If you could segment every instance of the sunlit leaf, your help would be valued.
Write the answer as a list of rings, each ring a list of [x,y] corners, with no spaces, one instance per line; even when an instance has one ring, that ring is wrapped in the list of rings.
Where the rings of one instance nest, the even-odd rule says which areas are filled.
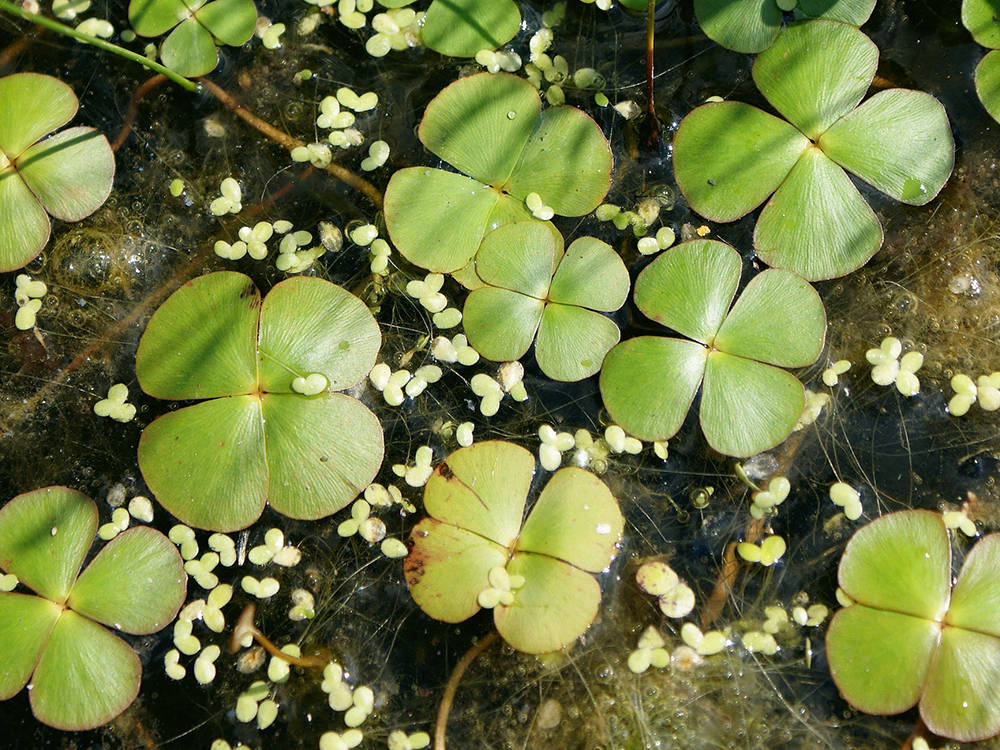
[[[798,9],[808,16],[839,21],[855,26],[859,26],[865,23],[871,15],[876,4],[876,0],[798,0]]]
[[[519,30],[521,21],[519,10],[513,0],[435,0],[427,9],[421,31],[421,37],[425,46],[442,54],[457,57],[474,57],[478,51],[485,49],[496,49],[512,39]]]
[[[50,230],[50,221],[44,209],[22,180],[12,168],[0,169],[0,210],[6,218],[0,225],[0,272],[11,271],[22,267],[36,257],[48,241]]]
[[[643,440],[667,440],[679,431],[704,375],[707,352],[705,347],[695,342],[663,337],[641,336],[621,343],[611,350],[605,359],[600,378],[600,388],[605,406],[614,421],[630,434]]]
[[[494,361],[510,361],[518,359],[526,353],[534,339],[545,305],[541,300],[519,293],[494,287],[486,286],[470,292],[463,309],[463,324],[471,344],[482,356]]]
[[[837,612],[830,624],[826,639],[826,652],[834,682],[851,705],[867,713],[880,714],[895,714],[912,707],[919,700],[940,633],[940,625],[930,620],[856,604]]]
[[[137,34],[143,36],[159,36],[172,28],[190,15],[190,10],[183,0],[131,0],[128,10],[129,23]]]
[[[788,177],[761,212],[754,232],[754,244],[760,258],[773,267],[791,270],[810,280],[821,280],[845,275],[866,263],[881,246],[883,237],[880,221],[845,172],[818,149],[813,147],[804,152]]]
[[[677,183],[691,207],[700,214],[714,221],[727,222],[740,218],[761,204],[780,185],[809,143],[808,139],[788,123],[761,110],[739,102],[721,102],[702,105],[683,118],[675,136],[673,160]]]
[[[965,742],[971,742],[987,739],[1000,732],[1000,693],[996,689],[1000,676],[1000,638],[990,635],[954,627],[945,627],[942,632],[939,646],[932,661],[920,705],[920,716],[931,732]]]
[[[878,48],[865,34],[848,25],[833,21],[817,21],[792,25],[784,29],[774,44],[758,56],[753,65],[753,78],[759,89],[775,109],[813,141],[842,116],[858,105],[870,85],[878,63]],[[810,54],[821,47],[823,54]]]
[[[572,242],[560,262],[551,282],[548,292],[550,301],[570,305],[574,305],[602,312],[611,312],[619,309],[625,302],[630,286],[628,271],[618,253],[607,244],[593,237],[580,237]]]
[[[59,617],[33,675],[29,692],[31,709],[38,720],[55,728],[70,731],[90,729],[107,723],[131,704],[138,694],[141,677],[141,663],[130,646],[103,627],[72,611],[65,610]]]
[[[195,77],[207,74],[216,67],[218,60],[217,49],[210,33],[193,16],[184,20],[172,30],[160,46],[160,57],[164,65],[183,76]]]
[[[801,383],[787,371],[745,358],[714,351],[709,354],[705,371],[700,412],[701,427],[709,446],[722,454],[740,457],[750,456],[773,447],[785,439],[790,434],[804,407],[804,392]]]
[[[948,624],[1000,637],[1000,577],[996,574],[1000,566],[1000,536],[992,534],[981,539],[966,557],[951,596],[951,600],[946,619]]]
[[[545,306],[538,329],[535,353],[539,368],[550,378],[560,381],[575,382],[597,373],[607,353],[620,339],[620,331],[613,321],[598,313],[580,307],[551,303]]]
[[[937,99],[923,92],[900,89],[889,89],[876,94],[829,128],[818,141],[819,145],[829,157],[876,188],[896,199],[912,205],[924,205],[938,194],[951,174],[954,163],[954,142],[945,109]]]
[[[987,48],[994,49],[1000,48],[1000,4],[995,0],[963,0],[961,8],[961,19],[963,24],[969,31],[977,43]]]
[[[133,634],[145,634],[159,631],[173,620],[183,603],[186,591],[186,574],[176,546],[160,533],[148,527],[135,527],[126,530],[109,542],[86,568],[75,583],[67,603],[74,611],[118,630]]]
[[[21,73],[0,78],[0,100],[5,104],[0,110],[0,151],[12,161],[34,142],[70,121],[76,114],[78,107],[77,97],[68,85],[50,76],[33,73]]]
[[[994,120],[1000,121],[1000,51],[991,51],[978,64],[975,73],[975,85],[978,96],[984,107]]]
[[[499,227],[485,236],[476,257],[476,273],[487,284],[544,300],[548,294],[553,271],[559,261],[556,242],[549,224],[536,221],[523,221]]]
[[[695,10],[699,24],[709,38],[727,48],[738,52],[751,53],[759,52],[772,44],[780,29],[782,14],[774,0],[695,0]]]
[[[81,493],[64,487],[47,487],[19,495],[0,508],[0,569],[16,575],[20,581],[37,593],[58,603],[64,602],[79,572],[85,556],[93,541],[98,527],[98,511],[94,502]]]
[[[257,19],[256,9],[252,0],[215,0],[204,5],[196,14],[197,19],[211,34],[218,42],[232,46],[239,46],[245,43],[252,37]]]
[[[0,593],[0,700],[6,700],[17,694],[27,683],[54,626],[62,611],[58,604],[39,597],[15,593]]]

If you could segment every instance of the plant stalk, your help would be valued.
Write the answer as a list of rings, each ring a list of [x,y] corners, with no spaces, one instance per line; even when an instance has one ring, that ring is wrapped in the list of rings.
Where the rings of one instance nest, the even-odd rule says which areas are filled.
[[[497,632],[494,630],[469,649],[455,666],[448,680],[439,708],[435,725],[434,750],[446,750],[446,731],[448,718],[458,686],[465,671],[478,656],[497,639]]]
[[[173,82],[185,89],[192,92],[198,91],[198,85],[183,77],[151,59],[120,46],[94,36],[83,33],[73,28],[41,15],[32,13],[7,0],[0,0],[0,10],[47,29],[101,49],[140,64],[154,71],[163,75]]]

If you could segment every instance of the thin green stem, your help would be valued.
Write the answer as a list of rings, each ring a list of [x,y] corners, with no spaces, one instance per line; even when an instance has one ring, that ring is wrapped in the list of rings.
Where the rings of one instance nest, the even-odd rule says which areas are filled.
[[[163,75],[186,90],[193,92],[198,91],[198,85],[158,63],[144,56],[94,36],[83,33],[71,27],[37,14],[32,13],[7,0],[0,0],[0,10],[42,27],[84,43],[94,46],[140,64]]]

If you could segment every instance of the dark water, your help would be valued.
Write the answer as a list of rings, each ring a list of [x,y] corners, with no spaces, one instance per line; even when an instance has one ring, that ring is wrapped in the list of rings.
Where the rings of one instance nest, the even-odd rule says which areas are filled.
[[[886,244],[865,270],[820,286],[830,317],[827,352],[802,378],[815,390],[826,362],[848,357],[855,367],[819,421],[771,453],[794,484],[773,525],[790,543],[784,560],[772,569],[741,569],[713,624],[738,633],[761,627],[764,605],[791,604],[800,591],[834,609],[836,561],[855,524],[837,518],[826,488],[839,478],[861,488],[866,518],[902,507],[956,507],[974,493],[982,531],[998,528],[997,422],[977,409],[961,421],[944,415],[950,374],[999,369],[998,128],[976,101],[971,75],[983,52],[958,24],[958,3],[881,1],[865,30],[881,48],[880,80],[931,92],[945,104],[957,139],[956,170],[940,197],[924,209],[901,207],[861,186],[885,225]],[[231,239],[248,218],[289,219],[299,228],[377,219],[372,205],[348,187],[297,163],[206,95],[196,97],[166,84],[142,99],[132,134],[118,154],[115,190],[105,207],[79,225],[56,224],[52,242],[28,270],[49,284],[38,335],[13,329],[13,273],[0,279],[7,294],[0,316],[0,499],[47,484],[66,484],[93,495],[107,516],[106,495],[120,484],[129,496],[146,492],[134,457],[141,428],[172,406],[143,396],[134,380],[134,352],[145,322],[163,297],[188,278],[223,267],[249,272],[265,290],[281,277],[270,262],[224,262],[211,251],[215,239]],[[826,670],[822,627],[789,634],[775,657],[752,656],[738,645],[692,669],[630,674],[624,662],[643,628],[655,623],[674,646],[678,631],[631,582],[640,559],[665,558],[694,587],[702,615],[718,578],[725,545],[745,533],[748,498],[729,461],[710,453],[690,418],[662,463],[648,447],[640,457],[612,456],[605,476],[628,518],[622,552],[606,576],[601,615],[584,638],[566,653],[540,660],[494,645],[476,661],[461,685],[449,725],[449,746],[461,748],[768,748],[900,747],[916,723],[915,711],[886,719],[857,715],[839,698]],[[356,680],[375,689],[377,712],[365,723],[366,747],[383,747],[391,729],[430,730],[447,675],[464,652],[493,628],[486,613],[455,627],[432,622],[411,603],[397,563],[356,537],[343,541],[334,531],[347,512],[317,524],[294,523],[268,512],[248,533],[251,547],[274,525],[305,552],[296,568],[267,571],[282,583],[282,593],[259,606],[258,623],[275,641],[331,650]],[[413,135],[426,101],[467,67],[420,49],[373,60],[364,53],[364,38],[328,19],[306,39],[293,26],[312,6],[267,2],[259,12],[289,26],[282,51],[265,51],[256,40],[243,50],[228,50],[213,79],[259,116],[294,136],[313,141],[316,102],[342,85],[379,92],[380,107],[358,122],[367,139],[392,143],[390,163],[370,176],[380,190],[397,167],[434,162]],[[2,747],[207,748],[216,737],[259,747],[316,747],[322,731],[343,728],[319,688],[319,674],[298,670],[273,692],[282,712],[264,733],[233,718],[235,697],[263,673],[241,674],[224,653],[215,682],[202,688],[190,676],[178,684],[164,677],[161,659],[170,646],[169,631],[133,641],[145,664],[143,691],[135,705],[106,729],[71,736],[41,727],[30,716],[25,692],[0,706]],[[589,94],[570,92],[568,100],[592,113],[612,141],[617,163],[610,201],[630,207],[644,194],[677,195],[670,168],[669,137],[683,115],[712,94],[765,106],[748,75],[752,58],[720,49],[701,36],[688,2],[661,4],[656,36],[656,103],[665,138],[654,148],[645,144],[649,126],[595,107]],[[387,452],[378,482],[397,482],[391,464],[411,461],[417,445],[430,444],[438,459],[457,447],[442,425],[475,421],[476,439],[509,438],[535,451],[539,424],[603,433],[604,415],[594,379],[570,386],[545,381],[527,358],[529,402],[504,406],[492,420],[480,416],[466,380],[490,364],[452,371],[413,403],[391,410],[370,387],[361,396],[384,422]],[[98,126],[113,139],[145,70],[2,18],[0,50],[26,38],[23,51],[3,57],[6,72],[37,70],[71,83],[82,100],[77,122]],[[571,1],[551,52],[604,73],[612,102],[630,97],[644,105],[644,26],[635,18]],[[365,250],[347,245],[313,270],[377,304],[385,340],[381,361],[431,362],[420,340],[432,332],[428,315],[399,291],[418,271],[404,265],[383,289],[371,286]],[[909,400],[869,382],[863,352],[890,333],[927,352],[920,397]],[[566,237],[592,233],[619,247],[634,276],[646,263],[630,238],[586,217],[559,223]],[[96,418],[91,407],[112,382],[126,382],[140,415],[127,425]],[[243,182],[245,211],[237,217],[212,218],[204,208],[229,174]],[[288,592],[297,586],[316,592],[317,617],[306,624],[288,620]],[[740,249],[750,270],[752,217],[711,231]],[[704,223],[678,199],[660,217],[682,237]],[[651,329],[630,303],[618,316],[624,338]],[[523,57],[544,5],[524,2],[527,29],[514,41]],[[974,274],[982,289],[976,298],[951,293],[947,281],[961,273]],[[96,3],[91,13],[125,25],[126,5]],[[165,187],[176,176],[185,180],[192,205],[170,198]],[[390,535],[404,538],[415,518],[385,515]],[[707,508],[695,508],[692,494],[713,487]],[[246,599],[240,591],[225,611],[231,623]],[[344,164],[356,169],[367,148],[348,152]],[[159,508],[154,525],[166,532],[173,520]],[[305,84],[291,82],[302,67],[318,76]],[[219,576],[235,584],[247,570],[228,569]],[[202,644],[224,641],[201,627]],[[454,304],[462,298],[451,282],[444,289]]]

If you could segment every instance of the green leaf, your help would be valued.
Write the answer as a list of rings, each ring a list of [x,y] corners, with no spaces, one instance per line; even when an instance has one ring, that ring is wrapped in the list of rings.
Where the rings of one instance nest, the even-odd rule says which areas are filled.
[[[691,112],[682,121],[675,136],[673,160],[677,183],[691,207],[700,214],[713,221],[728,222],[739,218],[753,210],[778,188],[809,143],[805,136],[788,123],[757,108],[738,102],[719,102],[702,105]]]
[[[758,255],[768,265],[793,271],[812,281],[842,276],[864,265],[881,246],[883,237],[879,220],[846,173],[817,148],[811,146],[800,158],[788,177],[761,212],[755,229],[754,244]]]
[[[286,395],[265,394],[262,398],[262,413],[267,465],[268,500],[275,511],[292,518],[312,520],[328,516],[347,506],[374,478],[381,465],[384,451],[382,428],[378,420],[361,402],[345,394],[326,393],[314,398],[305,398],[296,394]]]
[[[484,237],[475,261],[477,274],[487,284],[544,300],[548,294],[553,271],[559,261],[557,245],[550,224],[532,220],[503,225],[490,232]]]
[[[931,732],[964,742],[973,742],[990,738],[1000,732],[1000,692],[995,688],[1000,677],[1000,639],[993,636],[953,627],[944,627],[927,679],[920,705],[920,716]]]
[[[786,271],[770,269],[760,273],[750,281],[733,307],[716,336],[714,345],[721,351],[784,367],[802,367],[814,362],[822,349],[826,330],[826,315],[822,301],[813,287],[797,275]]]
[[[923,92],[900,89],[889,89],[877,93],[856,109],[845,116],[824,133],[818,143],[829,157],[879,190],[902,202],[912,205],[924,205],[935,197],[949,178],[954,164],[954,142],[946,113],[940,102],[932,96]]]
[[[571,244],[559,264],[548,291],[548,297],[553,302],[583,307],[602,312],[612,312],[621,308],[627,298],[630,282],[628,271],[618,253],[607,244],[593,237],[580,237]]]
[[[826,651],[832,677],[840,691],[851,705],[864,712],[882,715],[898,713],[914,706],[920,697],[940,632],[938,624],[925,619],[895,612],[884,611],[856,604],[836,612],[830,624],[826,639]]]
[[[317,277],[294,277],[275,285],[267,295],[260,309],[259,352],[259,380],[261,389],[273,393],[289,393],[296,374],[321,373],[327,378],[331,392],[351,387],[365,378],[375,363],[381,343],[380,329],[369,309],[360,299],[342,288]]]
[[[871,15],[876,4],[876,0],[799,0],[798,9],[808,16],[839,21],[855,26],[859,26],[865,23]]]
[[[590,116],[578,109],[567,105],[545,109],[526,144],[505,188],[511,195],[523,199],[531,192],[537,192],[556,214],[564,216],[581,216],[595,209],[610,189],[611,180],[612,156],[608,143],[599,127]]]
[[[228,532],[248,527],[261,515],[267,499],[267,467],[260,399],[253,396],[234,396],[205,401],[159,417],[145,429],[140,439],[138,454],[139,466],[147,485],[162,505],[182,522],[195,527]]]
[[[625,341],[611,350],[605,359],[600,378],[600,388],[604,404],[613,420],[631,435],[646,441],[665,440],[673,436],[680,429],[704,374],[707,349],[698,343],[678,339],[650,336],[643,336]]]
[[[534,338],[546,303],[520,293],[494,287],[487,286],[475,290],[467,297],[463,310],[463,324],[470,343],[484,358],[496,361],[510,361],[518,359],[526,353]]]
[[[136,357],[136,375],[142,389],[151,396],[164,399],[197,399],[253,392],[257,384],[256,355],[257,321],[261,303],[259,292],[249,277],[236,272],[216,272],[191,280],[171,295],[153,315],[140,341]]]
[[[15,574],[22,583],[41,595],[58,603],[64,602],[77,575],[98,528],[98,511],[93,501],[79,492],[63,487],[47,487],[16,496],[0,509],[0,569]]]
[[[994,120],[1000,121],[1000,52],[991,51],[978,64],[975,73],[975,85],[978,97],[986,110]]]
[[[994,49],[1000,48],[1000,3],[996,0],[963,0],[961,11],[961,19],[963,24],[969,31],[977,43],[987,48]]]
[[[196,18],[211,34],[220,43],[232,46],[241,46],[253,36],[257,18],[256,8],[252,0],[216,0],[206,4],[196,12]]]
[[[838,584],[853,600],[861,604],[933,620],[941,620],[948,608],[950,589],[950,548],[946,529],[940,515],[927,511],[908,511],[882,516],[858,530],[847,544],[838,569]]]
[[[842,116],[858,105],[872,81],[878,64],[878,48],[865,34],[851,26],[834,21],[811,21],[786,27],[771,47],[760,54],[754,62],[752,76],[760,91],[777,110],[809,138],[815,140]]]
[[[789,435],[802,412],[804,404],[804,392],[801,383],[787,371],[751,360],[717,351],[709,353],[705,372],[700,415],[701,427],[707,441],[713,449],[725,455],[747,457],[774,447]]]
[[[446,622],[461,622],[479,611],[478,594],[488,586],[488,573],[492,568],[505,565],[509,554],[505,548],[477,534],[431,518],[425,518],[412,529],[410,538],[411,550],[403,562],[405,579],[415,602],[429,617]]]
[[[70,121],[76,114],[78,107],[77,97],[68,85],[53,77],[35,73],[20,73],[0,78],[0,101],[5,102],[0,114],[0,151],[12,161],[34,142]]]
[[[596,615],[600,601],[600,587],[592,576],[564,562],[546,556],[528,553],[516,553],[507,566],[508,574],[524,576],[526,582],[522,588],[516,590],[514,603],[510,607],[499,606],[494,609],[494,623],[500,635],[515,649],[528,653],[546,653],[562,648],[584,633]]]
[[[0,700],[7,700],[17,694],[27,683],[54,626],[62,611],[59,605],[40,597],[15,593],[0,593]]]
[[[1000,637],[1000,578],[996,575],[1000,565],[1000,535],[990,534],[979,541],[967,556],[951,595],[951,601],[945,622],[951,625]]]
[[[164,40],[160,49],[160,58],[164,65],[182,76],[197,77],[209,73],[216,67],[218,60],[218,53],[211,34],[193,16],[181,22]]]
[[[22,178],[50,215],[65,221],[78,221],[90,215],[104,203],[111,191],[115,170],[114,156],[106,138],[93,128],[75,127],[61,132],[26,149],[16,161],[17,168]]]
[[[765,49],[773,43],[780,29],[782,15],[774,0],[695,0],[694,7],[699,24],[708,37],[728,49],[745,53],[756,53]]]
[[[105,546],[78,578],[67,601],[68,606],[78,613],[111,627],[131,634],[142,635],[159,631],[175,618],[185,598],[187,576],[177,548],[161,533],[148,527],[133,527],[118,535]]]
[[[512,0],[435,0],[427,10],[421,30],[421,37],[425,46],[444,55],[459,57],[474,57],[478,51],[485,49],[493,50],[511,40],[519,30],[521,19],[518,7]]]
[[[141,678],[141,663],[131,647],[99,625],[66,609],[60,616],[35,670],[29,692],[32,711],[39,721],[63,731],[80,731],[94,728],[108,722],[127,708],[137,696]]]
[[[530,136],[537,126],[541,105],[537,90],[524,79],[505,73],[482,73],[459,79],[445,88],[428,104],[418,130],[420,141],[433,153],[460,171],[481,182],[499,187],[509,179]]]
[[[608,351],[620,341],[620,331],[613,321],[598,313],[580,307],[551,303],[545,306],[538,329],[535,354],[539,367],[548,377],[558,381],[573,382],[589,377],[598,372]]]
[[[462,175],[424,167],[403,168],[394,173],[386,189],[384,211],[387,229],[393,243],[407,260],[428,270],[447,273],[464,267],[475,257],[501,196],[498,191]],[[530,214],[524,209],[522,218],[530,218]]]
[[[50,222],[47,214],[39,202],[13,169],[0,169],[0,212],[6,219],[0,223],[0,272],[15,270],[24,266],[40,253],[48,240],[50,232]]]
[[[706,344],[712,342],[724,320],[739,283],[741,271],[740,255],[731,247],[715,240],[692,240],[681,244],[662,254],[641,272],[636,281],[634,294],[636,305],[647,317],[684,335]]]
[[[524,506],[534,472],[535,463],[532,454],[523,448],[504,441],[484,441],[456,451],[437,467],[425,487],[423,503],[428,514],[439,521],[473,532],[505,548],[513,543],[520,530]]]
[[[597,573],[606,569],[616,555],[616,544],[620,541],[624,522],[617,502],[604,482],[592,473],[576,467],[564,467],[555,473],[543,489],[524,524],[516,546],[516,551],[538,553],[557,558],[586,571]]]
[[[191,15],[189,8],[182,0],[131,0],[128,10],[129,22],[137,35],[148,37],[158,36],[166,32]]]

